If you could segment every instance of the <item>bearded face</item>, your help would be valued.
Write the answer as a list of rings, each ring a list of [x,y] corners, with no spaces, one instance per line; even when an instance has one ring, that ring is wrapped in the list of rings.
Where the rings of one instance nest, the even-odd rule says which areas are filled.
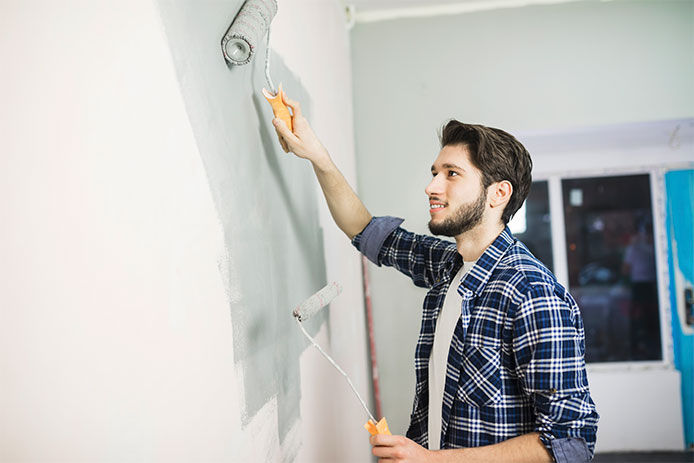
[[[452,237],[468,231],[472,229],[482,221],[486,203],[486,193],[484,188],[480,184],[480,189],[478,197],[471,202],[459,205],[455,209],[448,211],[448,215],[440,219],[432,218],[428,225],[431,234]]]

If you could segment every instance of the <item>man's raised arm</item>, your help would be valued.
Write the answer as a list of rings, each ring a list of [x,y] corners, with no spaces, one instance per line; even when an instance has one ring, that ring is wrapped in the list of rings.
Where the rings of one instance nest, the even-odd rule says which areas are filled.
[[[338,227],[351,239],[363,230],[373,218],[362,202],[349,185],[342,174],[333,162],[328,152],[315,135],[307,120],[303,117],[299,103],[288,98],[282,93],[285,104],[293,110],[293,133],[279,117],[272,120],[277,132],[281,146],[285,152],[291,152],[301,158],[307,159],[312,163],[314,171],[321,187],[332,216]]]

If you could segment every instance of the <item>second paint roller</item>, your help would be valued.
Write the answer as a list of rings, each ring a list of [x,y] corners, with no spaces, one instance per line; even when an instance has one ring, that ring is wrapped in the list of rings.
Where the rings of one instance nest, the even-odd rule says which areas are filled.
[[[277,0],[247,0],[242,6],[223,38],[221,44],[224,57],[231,65],[245,65],[251,61],[262,37],[267,33],[267,45],[265,67],[266,79],[270,90],[263,89],[263,94],[270,104],[275,116],[283,120],[289,129],[293,130],[291,114],[284,102],[284,94],[281,83],[276,92],[269,73],[269,42],[270,24],[277,12],[278,7]]]
[[[370,434],[390,434],[385,416],[377,422],[347,375],[337,364],[316,342],[303,327],[302,322],[308,320],[341,293],[342,289],[341,285],[337,282],[333,282],[320,290],[294,309],[293,315],[296,319],[300,329],[309,340],[326,359],[343,375],[369,417],[368,421],[364,426]]]

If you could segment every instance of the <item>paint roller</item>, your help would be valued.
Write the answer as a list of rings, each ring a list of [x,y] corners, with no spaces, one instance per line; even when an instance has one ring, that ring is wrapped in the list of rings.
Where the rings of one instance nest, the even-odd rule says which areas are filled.
[[[265,72],[266,80],[270,90],[263,89],[263,95],[271,105],[274,116],[283,120],[289,129],[293,130],[291,114],[284,102],[284,94],[281,83],[276,92],[269,73],[270,63],[269,40],[270,36],[270,24],[277,12],[278,7],[277,0],[246,0],[222,39],[221,44],[224,57],[227,62],[234,65],[245,65],[251,61],[262,37],[267,30],[267,46],[265,64]]]
[[[369,410],[364,401],[356,389],[348,376],[339,366],[317,343],[308,333],[302,325],[303,322],[309,319],[327,305],[341,293],[342,289],[341,285],[336,282],[332,282],[310,297],[294,309],[293,314],[297,321],[299,327],[303,333],[317,350],[344,376],[352,390],[369,417],[368,421],[364,426],[372,435],[379,434],[391,434],[388,428],[387,422],[385,416],[377,422]]]

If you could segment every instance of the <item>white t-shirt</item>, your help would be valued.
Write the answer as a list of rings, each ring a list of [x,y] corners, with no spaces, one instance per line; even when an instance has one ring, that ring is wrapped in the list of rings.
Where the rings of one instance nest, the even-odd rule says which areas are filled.
[[[451,282],[446,294],[444,304],[438,316],[435,332],[432,352],[429,363],[429,403],[428,424],[429,450],[439,450],[442,419],[443,396],[446,377],[448,355],[454,331],[461,314],[462,297],[458,294],[457,290],[461,281],[469,270],[474,266],[475,262],[465,262]]]

